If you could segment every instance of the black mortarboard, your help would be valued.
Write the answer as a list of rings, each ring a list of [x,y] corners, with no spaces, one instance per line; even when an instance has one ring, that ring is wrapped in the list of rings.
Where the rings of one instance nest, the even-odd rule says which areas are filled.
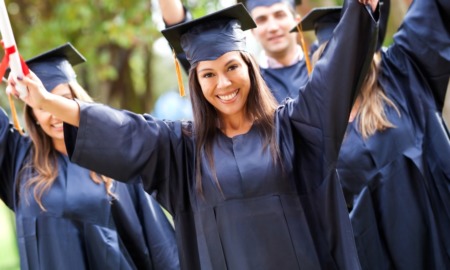
[[[255,23],[245,7],[241,4],[237,4],[232,6],[197,19],[181,24],[162,30],[162,33],[168,41],[171,46],[177,54],[184,52],[188,61],[190,62],[191,66],[199,61],[216,59],[227,52],[239,50],[246,50],[245,35],[243,31],[256,27]]]
[[[301,3],[301,1],[295,0],[297,1],[291,0],[243,0],[242,3],[244,3],[248,10],[251,12],[254,8],[262,6],[270,6],[278,3],[282,3],[283,2],[288,4],[292,7],[295,7],[295,3]]]
[[[203,17],[162,30],[162,33],[167,40],[174,51],[174,55],[184,53],[191,66],[200,61],[207,60],[214,60],[226,53],[232,51],[246,50],[246,38],[243,31],[256,27],[255,23],[245,7],[240,3]],[[176,58],[175,60],[176,73],[181,96],[184,96],[184,88],[181,75],[180,66]]]
[[[52,91],[57,85],[70,82],[76,79],[76,74],[72,67],[78,64],[87,61],[73,46],[70,42],[63,45],[50,50],[26,61],[26,63],[31,71],[35,73],[42,82],[47,91]]]
[[[300,28],[304,31],[309,31],[314,30],[316,37],[318,41],[319,45],[326,41],[330,39],[335,28],[339,22],[341,15],[342,7],[338,6],[331,7],[321,7],[312,9],[308,14],[304,16],[300,23]],[[298,31],[298,27],[294,27],[290,32],[294,32]]]
[[[301,27],[303,31],[315,30],[316,35],[319,45],[331,38],[334,29],[339,22],[341,13],[341,7],[337,6],[332,7],[328,7],[314,8],[304,17],[300,23]],[[384,41],[387,30],[390,8],[390,0],[380,0],[379,4],[380,8],[379,33],[378,40],[376,50],[378,51],[381,47]],[[298,27],[294,27],[291,31],[292,32],[298,31]]]

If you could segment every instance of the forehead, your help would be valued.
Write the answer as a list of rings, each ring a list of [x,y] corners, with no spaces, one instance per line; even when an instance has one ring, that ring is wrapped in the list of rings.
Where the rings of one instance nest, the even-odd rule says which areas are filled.
[[[239,61],[243,61],[243,59],[239,51],[231,51],[222,55],[214,60],[209,60],[199,61],[197,67],[197,71],[201,71],[201,70],[224,66],[232,62]]]
[[[288,4],[282,2],[280,3],[276,3],[270,6],[259,6],[254,8],[251,12],[251,16],[255,19],[259,17],[265,16],[269,16],[276,13],[281,12],[288,13],[286,14],[291,14],[291,10]]]
[[[63,96],[66,95],[71,95],[72,93],[70,89],[70,87],[68,83],[64,83],[57,85],[53,90],[52,88],[51,93],[54,94]]]

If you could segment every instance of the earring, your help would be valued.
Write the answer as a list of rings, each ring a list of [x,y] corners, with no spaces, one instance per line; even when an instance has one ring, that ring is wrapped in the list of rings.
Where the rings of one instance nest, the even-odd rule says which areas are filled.
[[[40,126],[40,124],[37,120],[36,122],[36,125],[39,126]]]

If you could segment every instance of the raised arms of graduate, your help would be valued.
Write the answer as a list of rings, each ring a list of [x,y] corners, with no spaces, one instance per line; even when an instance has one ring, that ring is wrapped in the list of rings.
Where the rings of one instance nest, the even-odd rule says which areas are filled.
[[[428,82],[432,90],[439,109],[441,109],[444,101],[450,70],[450,1],[446,0],[414,0],[411,5],[397,34],[394,37],[394,41],[411,59],[419,68]]]
[[[61,96],[52,94],[45,89],[42,83],[36,75],[31,70],[29,75],[23,78],[16,78],[20,81],[24,83],[27,87],[28,92],[23,101],[33,108],[38,108],[51,113],[60,119],[64,122],[75,126],[79,126],[79,107],[76,101],[65,98]],[[6,90],[14,95],[14,96],[19,97],[19,93],[15,87],[16,84],[11,73],[8,80],[9,86]]]
[[[288,105],[288,112],[292,122],[298,131],[309,130],[311,134],[302,134],[303,138],[323,150],[325,162],[332,162],[337,159],[341,142],[345,132],[351,107],[365,77],[376,47],[378,30],[377,26],[378,10],[373,7],[373,12],[351,1],[345,1],[340,23],[336,27],[333,37],[329,42],[321,58],[317,63],[314,69],[309,83],[300,91],[299,96],[293,103]],[[357,23],[365,23],[362,27]]]

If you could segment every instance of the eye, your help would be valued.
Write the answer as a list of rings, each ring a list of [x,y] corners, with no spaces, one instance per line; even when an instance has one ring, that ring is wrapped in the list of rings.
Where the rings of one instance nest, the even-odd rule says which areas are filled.
[[[210,78],[214,76],[215,75],[211,72],[209,72],[201,74],[201,77],[204,78]]]
[[[263,16],[259,17],[258,16],[255,20],[256,24],[262,24],[267,21],[267,17]]]
[[[238,65],[236,64],[234,64],[228,67],[229,72],[230,71],[234,70],[238,68]]]
[[[288,16],[287,15],[285,12],[280,11],[280,12],[275,13],[275,18],[280,19],[282,19]]]

